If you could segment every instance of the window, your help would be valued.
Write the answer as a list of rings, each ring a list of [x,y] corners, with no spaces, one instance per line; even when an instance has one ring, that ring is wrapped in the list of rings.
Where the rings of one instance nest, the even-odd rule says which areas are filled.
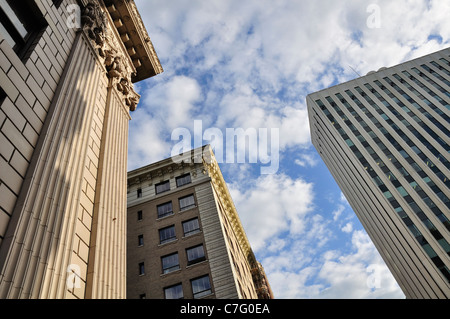
[[[0,33],[19,56],[20,58],[24,58],[34,42],[37,36],[43,32],[45,27],[47,24],[41,12],[33,0],[22,1],[6,0],[0,0]]]
[[[161,218],[173,214],[172,202],[168,202],[157,206],[157,212],[158,218]]]
[[[161,192],[169,191],[170,189],[170,184],[169,180],[168,180],[155,185],[155,190],[156,194],[163,193]]]
[[[202,277],[192,280],[191,279],[191,284],[194,298],[196,299],[208,295],[212,293],[211,287],[210,280],[208,275]]]
[[[59,8],[59,7],[61,4],[63,0],[52,0],[53,4],[57,7],[55,8]]]
[[[165,299],[183,299],[183,296],[182,283],[175,285],[164,289]]]
[[[174,225],[167,227],[159,230],[160,244],[162,244],[176,240],[175,227]]]
[[[204,250],[203,245],[201,245],[187,249],[186,250],[188,265],[190,265],[206,260]]]
[[[141,198],[142,196],[142,190],[143,189],[139,188],[137,190],[137,198]]]
[[[183,227],[184,237],[189,236],[194,234],[200,232],[200,230],[198,218],[194,218],[194,219],[189,220],[182,223]]]
[[[180,187],[187,184],[191,183],[191,177],[189,173],[185,174],[176,178],[176,183],[177,187]]]
[[[138,235],[138,246],[143,246],[144,244],[144,239],[143,235]]]
[[[141,210],[137,212],[137,217],[138,221],[143,219],[143,214],[142,210]]]
[[[144,293],[145,294],[140,294],[139,297],[139,299],[146,299],[146,294]]]
[[[162,257],[161,258],[162,264],[162,268],[163,274],[166,274],[177,270],[180,269],[178,256],[178,252],[173,254]]]
[[[144,275],[145,273],[145,269],[144,262],[141,262],[141,264],[140,262],[138,266],[139,270],[139,275]]]
[[[195,203],[194,196],[192,195],[190,195],[179,199],[179,202],[180,210],[186,210],[190,208],[195,207]]]

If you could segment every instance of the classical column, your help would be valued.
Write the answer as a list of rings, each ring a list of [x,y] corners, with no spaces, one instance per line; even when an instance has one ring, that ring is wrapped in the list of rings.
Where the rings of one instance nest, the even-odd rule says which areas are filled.
[[[90,0],[82,10],[82,28],[78,33],[46,119],[3,241],[0,250],[0,298],[126,298],[126,225],[127,147],[129,111],[135,109],[140,97],[133,89],[131,77],[136,71],[117,30],[101,2]]]

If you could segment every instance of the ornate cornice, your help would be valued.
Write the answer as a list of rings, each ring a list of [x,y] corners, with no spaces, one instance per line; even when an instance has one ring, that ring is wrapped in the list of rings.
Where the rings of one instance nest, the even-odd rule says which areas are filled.
[[[99,56],[103,61],[111,86],[115,87],[131,111],[135,110],[140,99],[140,95],[134,90],[133,82],[158,74],[163,71],[137,8],[133,0],[82,0],[83,5],[81,17],[82,29],[90,39]]]
[[[221,171],[210,146],[208,144],[203,151],[203,164],[206,168],[214,188],[228,220],[232,226],[240,246],[245,256],[253,255],[251,247],[242,225],[238,214]]]
[[[132,74],[136,72],[135,68],[129,63],[128,58],[123,52],[122,44],[118,41],[104,8],[103,8],[99,1],[93,0],[88,0],[82,10],[81,19],[82,29],[90,39],[99,56],[103,61],[111,86],[115,86],[122,96],[124,103],[128,106],[131,111],[135,110],[140,98],[139,94],[135,92],[131,79]]]
[[[137,82],[155,75],[162,73],[163,69],[160,62],[136,5],[134,0],[102,0],[104,3],[125,46],[132,60],[137,72],[132,77],[132,82]]]

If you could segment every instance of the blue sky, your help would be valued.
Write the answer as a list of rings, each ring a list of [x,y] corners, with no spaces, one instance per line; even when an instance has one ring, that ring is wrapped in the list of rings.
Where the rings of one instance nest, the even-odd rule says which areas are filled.
[[[131,114],[129,145],[129,170],[169,157],[176,142],[171,140],[172,131],[178,128],[186,128],[193,133],[194,120],[201,120],[203,129],[216,128],[225,134],[226,128],[259,129],[278,129],[280,162],[277,174],[260,174],[260,163],[224,163],[220,165],[252,247],[267,273],[276,298],[404,298],[403,294],[311,143],[305,98],[307,94],[354,78],[385,66],[391,66],[448,47],[450,43],[450,2],[442,0],[350,1],[320,0],[169,0],[135,0],[164,69],[164,73],[135,85],[142,97],[137,110]]]

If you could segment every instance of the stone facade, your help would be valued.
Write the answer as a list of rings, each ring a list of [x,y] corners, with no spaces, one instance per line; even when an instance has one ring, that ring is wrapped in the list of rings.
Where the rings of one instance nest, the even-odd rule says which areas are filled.
[[[273,297],[270,287],[261,265],[256,261],[217,163],[209,146],[202,149],[197,149],[179,158],[170,158],[133,171],[128,173],[128,184],[127,297],[132,299],[141,297],[152,298],[165,298],[165,289],[179,285],[183,298],[196,298],[191,281],[206,275],[212,288],[202,298],[234,299],[241,298],[246,299],[269,298]],[[162,257],[177,254],[179,263],[173,271],[164,272]],[[193,263],[189,263],[187,249],[203,245],[204,257]],[[198,229],[192,234],[185,234],[184,223],[194,219],[198,219]],[[164,216],[158,216],[158,205],[171,203],[172,212]],[[168,241],[161,241],[160,231],[173,226],[173,237]],[[193,195],[193,205],[186,209],[180,207],[182,199]],[[156,186],[163,182],[170,186],[163,192],[156,192]],[[181,185],[177,183],[177,179],[183,176],[189,176],[188,183]],[[140,265],[145,266],[143,273]]]
[[[0,298],[125,298],[126,256],[126,174],[129,112],[135,109],[140,97],[133,89],[133,83],[161,73],[162,69],[133,0],[41,1],[26,0],[32,15],[18,18],[39,20],[39,29],[31,30],[23,40],[23,47],[18,47],[22,40],[13,34],[0,34],[0,166]]]

